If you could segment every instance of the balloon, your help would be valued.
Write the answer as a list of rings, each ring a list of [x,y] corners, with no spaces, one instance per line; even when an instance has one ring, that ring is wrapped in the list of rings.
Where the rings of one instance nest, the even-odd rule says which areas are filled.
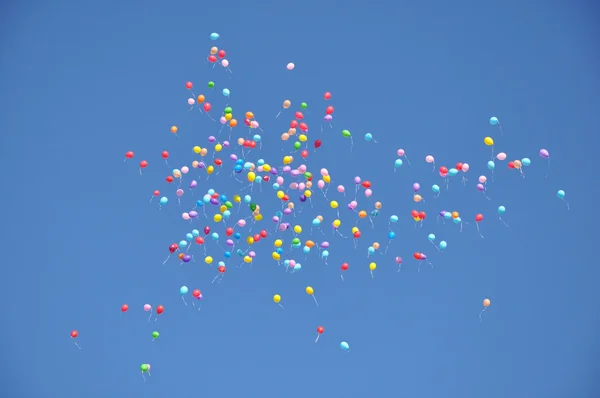
[[[153,307],[149,304],[145,304],[143,308],[145,312],[149,312],[152,308]]]
[[[276,303],[280,303],[281,299],[281,296],[277,294],[276,293],[273,297],[273,301]]]
[[[287,69],[291,71],[292,70],[295,68],[295,64],[293,63],[288,63],[287,65]]]
[[[211,33],[210,35],[210,39],[214,41],[219,39],[220,35],[217,33]]]
[[[127,304],[123,304],[121,307],[121,311],[123,312],[127,312],[129,307],[128,306]]]
[[[499,121],[497,117],[492,117],[489,119],[489,123],[493,126],[499,124]]]
[[[564,199],[566,195],[565,191],[563,190],[558,190],[557,193],[557,197],[560,199]]]
[[[348,343],[344,341],[343,340],[340,344],[340,348],[345,351],[349,351],[350,348]]]
[[[307,294],[311,295],[314,294],[314,290],[311,286],[307,286],[305,290]]]
[[[430,155],[427,155],[425,159],[427,163],[434,163],[434,157]]]
[[[505,154],[507,153],[501,152],[496,155],[496,157],[497,159],[502,161],[506,159],[507,155]]]
[[[491,303],[490,299],[487,298],[483,300],[483,306],[487,308],[488,307],[489,307]]]
[[[539,153],[540,157],[548,159],[550,156],[548,150],[544,149],[540,149]]]
[[[490,137],[485,137],[484,140],[484,144],[488,146],[493,146],[494,144],[494,140]]]

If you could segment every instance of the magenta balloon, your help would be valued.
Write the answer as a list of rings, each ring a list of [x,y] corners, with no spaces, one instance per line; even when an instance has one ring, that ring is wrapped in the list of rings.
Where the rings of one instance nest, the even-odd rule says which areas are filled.
[[[395,259],[396,263],[398,264],[402,264],[402,257],[397,256]]]
[[[479,183],[478,183],[476,187],[478,191],[483,192],[484,190],[484,188],[483,184]]]

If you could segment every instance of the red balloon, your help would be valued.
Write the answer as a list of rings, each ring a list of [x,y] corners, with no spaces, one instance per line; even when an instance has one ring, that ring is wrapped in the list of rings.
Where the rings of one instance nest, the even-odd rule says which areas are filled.
[[[211,230],[209,226],[205,226],[203,230],[206,236],[207,235],[209,234]]]
[[[217,59],[214,55],[212,55],[208,56],[208,58],[209,62],[214,63],[218,60]]]
[[[166,180],[168,183],[172,183],[173,182],[173,178],[172,176],[168,176],[167,175]]]
[[[424,219],[426,218],[426,213],[424,211],[420,211],[422,212],[419,212],[419,218],[423,220]]]
[[[157,314],[159,315],[163,313],[164,311],[164,306],[162,305],[158,305],[156,309]]]
[[[185,87],[189,90],[192,89],[193,85],[192,82],[189,81],[185,83]]]
[[[250,147],[250,140],[245,140],[243,146],[246,147]]]
[[[254,242],[256,242],[260,241],[261,238],[259,234],[254,234],[253,237]]]
[[[204,238],[203,238],[199,236],[195,238],[196,243],[200,245],[204,243]]]
[[[207,112],[209,112],[210,111],[212,107],[210,103],[209,102],[205,102],[203,106],[204,110]]]
[[[247,126],[250,126],[251,122],[250,119],[246,118],[245,117],[244,122]]]
[[[321,147],[322,143],[322,141],[318,139],[314,141],[314,148],[318,148]]]
[[[304,116],[303,116],[302,112],[298,111],[296,111],[295,114],[296,119],[303,119]]]
[[[222,161],[221,159],[217,158],[214,161],[215,165],[220,166],[221,166],[223,162]]]
[[[344,271],[348,270],[349,266],[349,264],[347,263],[343,263],[341,266],[341,270]]]
[[[459,171],[463,170],[462,169],[463,164],[459,162],[459,163],[456,164],[455,168]]]
[[[217,199],[221,196],[219,194],[215,192],[212,196],[211,194],[211,198]]]
[[[222,265],[218,267],[218,271],[222,274],[226,272],[226,267]]]
[[[146,168],[148,166],[148,162],[146,160],[142,160],[140,163],[140,168]]]
[[[415,218],[419,217],[419,212],[416,210],[412,210],[411,214],[413,218]]]
[[[233,228],[232,227],[228,227],[225,232],[227,236],[231,236],[234,232]]]
[[[371,186],[371,185],[370,181],[366,180],[364,181],[363,181],[361,185],[366,189],[370,188]]]
[[[298,122],[296,120],[292,120],[290,123],[290,128],[296,128],[298,126]]]
[[[219,50],[218,53],[218,57],[222,59],[225,58],[226,54],[227,53],[223,50]]]
[[[307,150],[302,150],[301,153],[302,158],[306,159],[307,158],[309,154]]]
[[[262,231],[261,229],[260,235],[262,238],[266,238],[268,236],[268,232],[264,229]]]
[[[482,214],[480,213],[476,215],[475,218],[476,222],[479,222],[483,220],[484,218]]]
[[[326,114],[331,115],[334,111],[334,107],[332,106],[328,106],[326,109]]]
[[[305,123],[303,122],[299,124],[300,131],[301,129],[303,132],[307,132],[308,130],[308,125]]]
[[[268,175],[266,175],[263,177],[263,181],[268,182],[269,182],[270,178]]]
[[[327,100],[331,99],[332,95],[330,92],[325,92],[324,95],[324,99]]]
[[[163,151],[161,154],[162,158],[164,159],[168,159],[169,155],[168,151]]]
[[[444,166],[442,166],[439,168],[439,172],[442,174],[447,174],[448,172],[448,168]]]
[[[355,231],[353,235],[356,239],[360,238],[361,234],[360,231],[356,231],[356,233]]]
[[[257,143],[253,140],[250,141],[250,146],[251,148],[255,148],[257,145]]]
[[[121,311],[124,312],[128,311],[128,307],[129,308],[127,304],[123,304],[121,307]]]
[[[510,169],[514,169],[515,167],[514,163],[515,162],[512,161],[508,162],[508,166]]]
[[[318,334],[322,334],[324,331],[324,327],[320,326],[318,327],[317,328],[317,332]]]
[[[158,196],[160,195],[160,191],[159,190],[155,190],[153,193],[154,196]]]
[[[178,244],[176,243],[174,243],[169,246],[169,251],[171,254],[178,250]]]
[[[195,296],[196,298],[200,296],[201,293],[199,289],[195,289],[192,294],[194,298]]]
[[[71,338],[73,338],[73,339],[77,337],[78,337],[78,331],[76,330],[72,330],[70,334]]]
[[[130,159],[134,157],[134,152],[132,151],[127,151],[125,155],[126,159]]]
[[[289,197],[286,193],[282,198],[282,201],[289,201]]]
[[[421,253],[417,252],[416,251],[413,255],[413,257],[417,260],[421,260],[422,256],[421,257]]]

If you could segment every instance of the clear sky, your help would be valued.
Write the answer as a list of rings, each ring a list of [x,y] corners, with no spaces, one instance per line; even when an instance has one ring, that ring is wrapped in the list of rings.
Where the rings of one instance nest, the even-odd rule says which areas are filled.
[[[598,271],[593,201],[598,194],[595,150],[598,146],[599,77],[597,7],[590,2],[457,1],[401,2],[262,2],[216,1],[132,2],[66,1],[3,3],[0,27],[0,100],[2,136],[2,306],[0,395],[13,398],[230,397],[428,397],[439,398],[598,397],[598,316],[595,304]],[[317,177],[324,166],[333,178],[327,196],[340,202],[341,233],[347,235],[358,217],[345,206],[354,198],[353,177],[370,180],[374,194],[368,201],[360,190],[358,209],[372,210],[376,200],[384,205],[373,225],[361,220],[359,248],[331,232],[330,224],[336,216],[317,188],[310,204],[300,205],[297,191],[288,194],[302,211],[289,221],[304,226],[301,240],[330,241],[328,266],[314,250],[306,259],[300,248],[285,256],[303,264],[301,272],[287,272],[270,258],[277,235],[290,245],[292,232],[276,234],[271,218],[280,207],[269,181],[251,192],[266,219],[251,230],[268,229],[270,237],[252,246],[257,255],[251,270],[234,255],[221,282],[212,284],[217,265],[205,265],[200,247],[193,247],[195,261],[180,267],[176,258],[163,265],[170,244],[207,225],[224,236],[224,227],[202,216],[191,224],[180,218],[209,187],[231,198],[246,185],[231,179],[229,153],[242,154],[237,145],[221,153],[225,164],[217,177],[193,169],[182,181],[186,191],[179,206],[166,175],[198,158],[192,146],[209,147],[206,137],[219,133],[219,124],[187,106],[187,80],[213,104],[212,116],[217,118],[227,103],[220,90],[231,89],[229,104],[240,123],[232,137],[249,136],[242,122],[245,111],[255,112],[264,146],[245,156],[249,162],[262,158],[278,168],[293,144],[279,140],[303,100],[310,144],[320,138],[324,146],[310,153],[306,165]],[[495,138],[495,152],[506,152],[509,160],[531,158],[525,178],[499,160],[486,198],[474,188],[479,175],[489,173],[490,149],[482,143],[485,135]],[[442,178],[424,160],[431,153],[438,166],[469,162],[466,188],[456,176],[445,189]],[[386,255],[377,253],[367,260],[367,247],[375,241],[386,247],[389,216],[400,217],[393,228],[397,235]],[[203,290],[202,311],[181,302],[179,287]],[[212,44],[226,51],[232,73],[205,60]],[[460,211],[465,227],[435,221],[439,210]],[[148,322],[143,304],[166,306],[158,322]],[[171,199],[163,211],[148,202],[155,188]],[[410,163],[393,172],[397,148],[404,148]],[[430,232],[449,244],[442,254],[426,239]],[[425,252],[434,265],[418,268],[413,252]],[[413,203],[412,183],[420,182],[425,203]],[[428,212],[422,227],[413,225],[412,209]],[[324,235],[309,228],[316,215],[324,216]],[[216,261],[224,260],[222,250],[212,241],[206,247]],[[332,127],[322,122],[326,105],[335,106]],[[480,323],[478,316],[486,296],[493,302]],[[473,223],[476,213],[484,214],[480,238]],[[138,366],[150,362],[151,372],[144,383]],[[506,206],[506,228],[495,213],[499,205]],[[558,189],[565,189],[571,210],[555,196]],[[343,128],[353,132],[354,150],[341,134]],[[314,287],[319,306],[303,291],[308,284]],[[500,119],[504,134],[487,122],[492,115]],[[71,329],[78,329],[80,350],[69,339]],[[285,98],[294,105],[275,120]],[[351,264],[343,282],[339,276],[342,261]],[[537,154],[542,147],[550,151],[551,165]],[[142,177],[137,166],[143,158],[150,163]],[[434,200],[431,184],[443,186],[440,197]],[[170,151],[169,168],[159,156],[164,149]],[[192,194],[186,187],[194,177],[200,184]],[[244,206],[228,223],[250,214]],[[314,341],[319,324],[326,328],[317,345]],[[122,162],[127,150],[136,151],[134,160]],[[405,260],[399,273],[393,258],[398,255]],[[369,273],[368,262],[378,263],[373,279]],[[280,293],[285,311],[271,301]],[[334,188],[341,183],[349,191],[345,197]],[[170,125],[179,126],[179,139],[169,132]],[[365,133],[372,133],[378,143],[364,141]],[[211,31],[222,35],[216,43],[209,40]],[[348,341],[350,352],[340,350],[340,341]],[[322,97],[327,90],[334,95],[328,103]],[[162,334],[153,343],[152,330]]]

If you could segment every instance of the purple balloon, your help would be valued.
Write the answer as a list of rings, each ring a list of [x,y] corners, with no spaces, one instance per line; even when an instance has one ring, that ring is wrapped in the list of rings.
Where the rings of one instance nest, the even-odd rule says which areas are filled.
[[[234,154],[230,154],[229,156],[231,160],[236,161],[238,159],[237,155]]]
[[[443,210],[439,212],[439,214],[441,217],[445,217],[444,216],[446,212],[447,211]]]
[[[202,169],[206,167],[206,164],[205,163],[201,161],[201,162],[198,163],[198,168]]]
[[[423,253],[419,253],[421,254],[421,259],[423,260],[427,260],[427,256]]]
[[[279,222],[279,217],[277,216],[273,216],[272,219],[272,221],[276,223]]]
[[[286,208],[283,210],[283,214],[286,215],[288,215],[292,213],[292,210],[290,208]]]
[[[226,146],[226,148],[230,146],[230,142],[229,141],[225,141],[222,143],[225,148]]]
[[[197,182],[196,180],[192,180],[189,185],[190,188],[193,188],[197,186]]]
[[[291,167],[288,165],[287,165],[283,167],[282,171],[285,173],[289,172],[291,171]]]
[[[479,183],[476,186],[476,187],[479,192],[483,192],[484,190],[485,189],[483,184]]]
[[[227,239],[226,242],[227,245],[230,246],[234,246],[234,241],[230,239]]]
[[[275,175],[279,174],[278,173],[278,171],[274,166],[272,169],[271,167],[270,174]]]
[[[329,122],[331,122],[333,118],[332,115],[327,114],[327,115],[324,116],[324,121]]]
[[[210,201],[210,203],[214,205],[218,205],[219,204],[219,200],[216,198],[211,198]]]
[[[360,184],[361,182],[361,178],[358,176],[357,175],[354,179],[354,183],[356,184]]]
[[[294,169],[295,170],[291,170],[290,174],[294,177],[295,177],[299,176],[300,172],[298,170]]]
[[[182,259],[182,261],[186,263],[190,261],[191,260],[191,256],[187,254],[185,254]]]
[[[420,187],[420,184],[418,183],[414,183],[412,187],[414,192],[415,192],[419,191]]]
[[[544,149],[540,149],[539,153],[542,158],[544,158],[548,159],[550,156],[548,150]]]
[[[198,212],[194,211],[190,211],[189,214],[190,218],[197,218],[198,216]]]
[[[209,136],[208,138],[208,142],[213,143],[217,140],[216,139],[214,136]]]
[[[330,244],[328,243],[330,242],[325,241],[321,243],[320,246],[322,248],[328,248]]]
[[[399,257],[399,256],[395,258],[396,263],[398,264],[402,264],[402,257]]]
[[[300,199],[301,202],[306,202],[307,198],[305,195],[301,195],[299,199]]]
[[[254,258],[256,255],[257,254],[253,251],[251,251],[247,254],[252,258]]]

